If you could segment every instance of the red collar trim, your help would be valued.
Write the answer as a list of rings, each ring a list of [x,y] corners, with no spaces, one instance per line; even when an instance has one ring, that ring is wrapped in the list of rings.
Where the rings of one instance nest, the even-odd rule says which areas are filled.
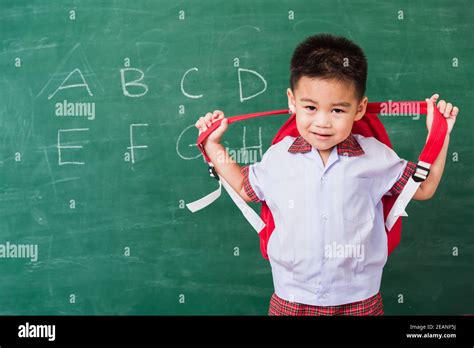
[[[356,139],[351,132],[350,135],[343,141],[337,145],[337,149],[338,155],[346,155],[350,157],[363,155],[365,153]],[[293,153],[306,153],[312,150],[312,145],[305,140],[302,136],[298,136],[294,141],[290,147],[289,146],[288,152]]]

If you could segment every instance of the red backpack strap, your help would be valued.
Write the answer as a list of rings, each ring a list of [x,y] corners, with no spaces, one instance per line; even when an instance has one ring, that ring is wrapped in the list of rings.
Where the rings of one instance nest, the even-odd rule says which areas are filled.
[[[233,123],[253,118],[257,117],[261,117],[275,115],[288,114],[289,110],[283,109],[284,110],[279,110],[264,112],[260,112],[242,115],[230,117],[228,117],[228,123],[229,125]],[[204,140],[221,125],[222,120],[218,120],[211,125],[207,130],[199,135],[196,144],[209,164],[210,160],[205,152],[203,144]]]

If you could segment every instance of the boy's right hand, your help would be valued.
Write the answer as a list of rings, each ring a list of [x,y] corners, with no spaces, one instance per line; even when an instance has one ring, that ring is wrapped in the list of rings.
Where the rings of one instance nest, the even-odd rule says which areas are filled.
[[[215,122],[222,119],[221,125],[206,138],[203,143],[204,147],[208,142],[215,143],[219,143],[222,136],[228,127],[228,119],[224,115],[223,111],[216,110],[212,113],[207,113],[204,117],[200,117],[194,126],[199,129],[199,135],[204,132]]]

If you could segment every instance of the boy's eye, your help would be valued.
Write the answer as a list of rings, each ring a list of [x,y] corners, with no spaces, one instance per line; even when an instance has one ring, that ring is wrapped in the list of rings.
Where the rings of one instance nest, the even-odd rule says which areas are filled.
[[[345,111],[341,109],[333,109],[333,111],[337,111],[337,113],[342,113]]]
[[[305,106],[307,107],[304,107],[310,111],[314,111],[316,108],[313,106]]]

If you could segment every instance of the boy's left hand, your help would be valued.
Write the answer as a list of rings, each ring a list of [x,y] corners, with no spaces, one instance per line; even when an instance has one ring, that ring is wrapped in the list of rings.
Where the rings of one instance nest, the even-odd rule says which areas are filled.
[[[458,107],[454,106],[450,103],[446,103],[444,100],[440,100],[437,104],[438,109],[440,112],[446,119],[448,128],[447,131],[448,136],[451,132],[455,122],[456,122],[456,116],[458,115],[459,109]],[[426,123],[428,132],[430,132],[433,119],[433,114],[434,110],[433,108],[439,96],[438,94],[434,94],[430,99],[424,99],[427,103],[427,114]]]

